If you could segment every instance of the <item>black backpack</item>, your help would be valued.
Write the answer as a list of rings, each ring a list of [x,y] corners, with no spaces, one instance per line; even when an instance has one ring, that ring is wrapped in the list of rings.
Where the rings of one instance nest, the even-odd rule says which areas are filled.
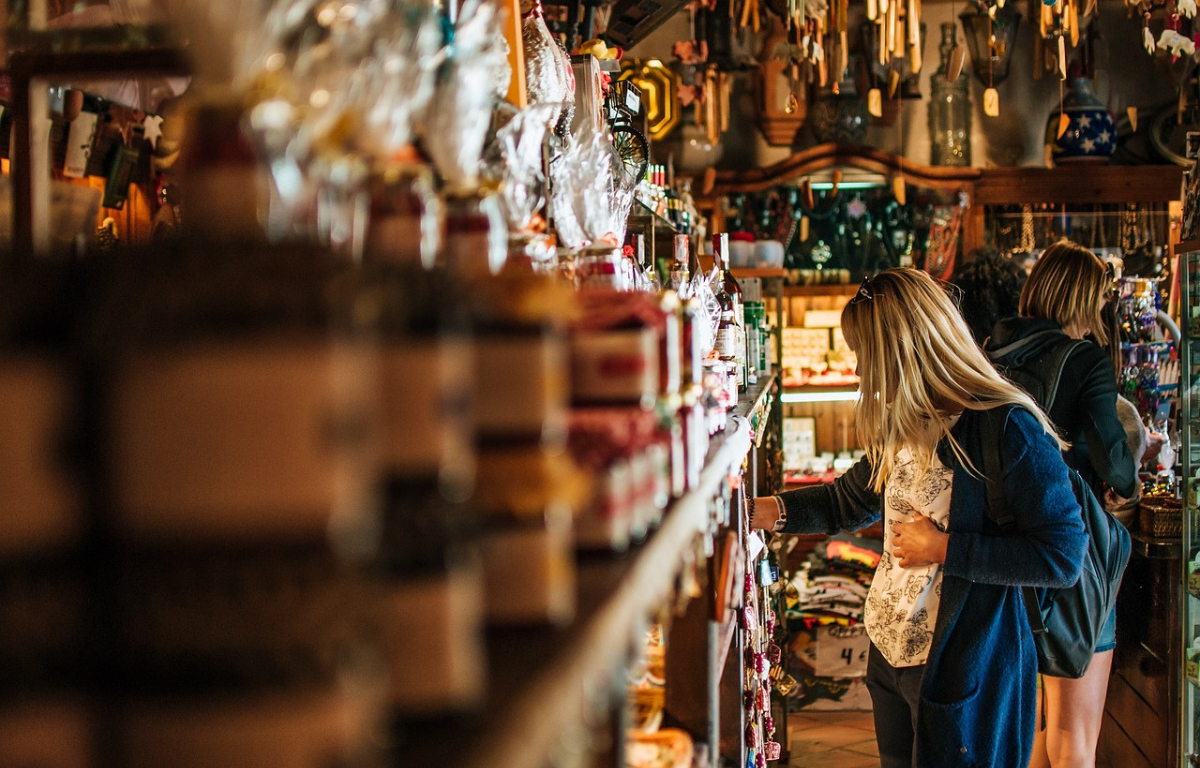
[[[1039,672],[1055,677],[1082,678],[1093,655],[1098,639],[1115,605],[1122,577],[1131,553],[1131,539],[1125,527],[1105,510],[1083,478],[1074,469],[1069,469],[1073,492],[1082,509],[1082,517],[1089,539],[1080,578],[1072,587],[1046,590],[1045,598],[1040,603],[1034,587],[1022,587],[1022,595],[1030,625],[1034,633]],[[1001,443],[1006,423],[993,409],[984,412],[982,443],[988,516],[1004,530],[1011,530],[1015,520],[1008,510],[1002,479]]]
[[[1004,377],[1018,386],[1032,397],[1047,415],[1053,407],[1062,373],[1068,358],[1078,348],[1091,342],[1065,338],[1036,353],[1023,368],[1013,368],[999,362],[1017,350],[1049,336],[1065,336],[1060,329],[1047,329],[1030,335],[998,349],[987,351],[988,357]],[[1029,370],[1043,372],[1039,375],[1033,375]]]

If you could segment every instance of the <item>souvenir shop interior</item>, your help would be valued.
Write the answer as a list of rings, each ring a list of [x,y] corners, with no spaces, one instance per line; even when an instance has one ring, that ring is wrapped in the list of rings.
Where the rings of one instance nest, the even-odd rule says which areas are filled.
[[[7,0],[0,45],[0,545],[0,764],[50,768],[290,768],[446,765],[487,768],[870,768],[879,764],[870,723],[863,604],[883,547],[881,525],[835,537],[771,534],[749,527],[749,499],[833,481],[864,455],[855,424],[857,361],[839,326],[864,277],[902,266],[947,282],[992,250],[1028,271],[1048,246],[1067,238],[1111,264],[1119,341],[1118,388],[1165,447],[1141,469],[1142,502],[1121,519],[1134,541],[1117,608],[1118,636],[1096,760],[1113,768],[1200,766],[1200,28],[1193,0]]]

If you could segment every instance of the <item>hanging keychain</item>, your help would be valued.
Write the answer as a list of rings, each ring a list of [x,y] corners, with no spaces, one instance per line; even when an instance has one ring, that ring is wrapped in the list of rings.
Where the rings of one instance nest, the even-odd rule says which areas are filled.
[[[995,17],[996,6],[990,6],[988,12],[989,86],[984,92],[983,107],[985,116],[992,117],[999,117],[999,99],[998,92],[994,86],[994,63],[996,56],[996,38],[993,26]]]

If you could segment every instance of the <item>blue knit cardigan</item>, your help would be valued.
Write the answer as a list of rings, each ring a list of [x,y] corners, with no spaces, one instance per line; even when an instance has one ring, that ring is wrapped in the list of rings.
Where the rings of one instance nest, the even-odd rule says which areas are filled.
[[[1028,410],[1010,407],[1001,450],[1006,496],[1016,523],[1014,531],[1006,536],[986,514],[984,481],[955,459],[945,439],[938,447],[940,459],[954,471],[948,527],[949,537],[939,612],[921,686],[917,739],[918,764],[922,768],[1026,768],[1032,747],[1036,708],[1036,656],[1019,586],[1067,587],[1079,578],[1087,540],[1080,513],[1059,449]],[[834,533],[862,528],[881,518],[881,496],[870,490],[871,465],[863,458],[833,484],[781,493],[787,512],[786,533]],[[974,467],[983,467],[980,413],[966,410],[951,431]]]

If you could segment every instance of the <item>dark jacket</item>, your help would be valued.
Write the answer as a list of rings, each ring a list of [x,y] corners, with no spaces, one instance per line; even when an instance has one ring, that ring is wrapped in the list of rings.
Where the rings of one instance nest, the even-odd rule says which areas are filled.
[[[1087,537],[1059,448],[1027,410],[1012,408],[1002,446],[1005,492],[1016,520],[1016,533],[1005,535],[985,513],[985,487],[981,478],[956,462],[946,440],[938,447],[941,460],[954,471],[948,527],[949,539],[939,611],[922,682],[917,735],[918,765],[931,768],[1026,768],[1032,745],[1036,704],[1036,654],[1018,586],[1066,587],[1079,578]],[[864,458],[832,484],[782,493],[788,516],[786,533],[833,533],[865,527],[881,518],[881,497],[869,489],[871,468]],[[974,467],[983,467],[980,415],[967,410],[951,430]]]
[[[1053,406],[1048,415],[1064,439],[1073,444],[1064,456],[1068,465],[1077,470],[1102,501],[1104,497],[1104,483],[1125,498],[1132,498],[1138,490],[1137,466],[1129,450],[1126,434],[1116,411],[1117,385],[1111,359],[1097,344],[1089,343],[1074,350],[1066,360]],[[1060,333],[1049,333],[992,362],[1017,369],[1033,364],[1033,359],[1041,351],[1068,338],[1054,321],[1019,317],[1004,320],[996,325],[985,347],[990,354],[1041,331],[1056,330]]]

